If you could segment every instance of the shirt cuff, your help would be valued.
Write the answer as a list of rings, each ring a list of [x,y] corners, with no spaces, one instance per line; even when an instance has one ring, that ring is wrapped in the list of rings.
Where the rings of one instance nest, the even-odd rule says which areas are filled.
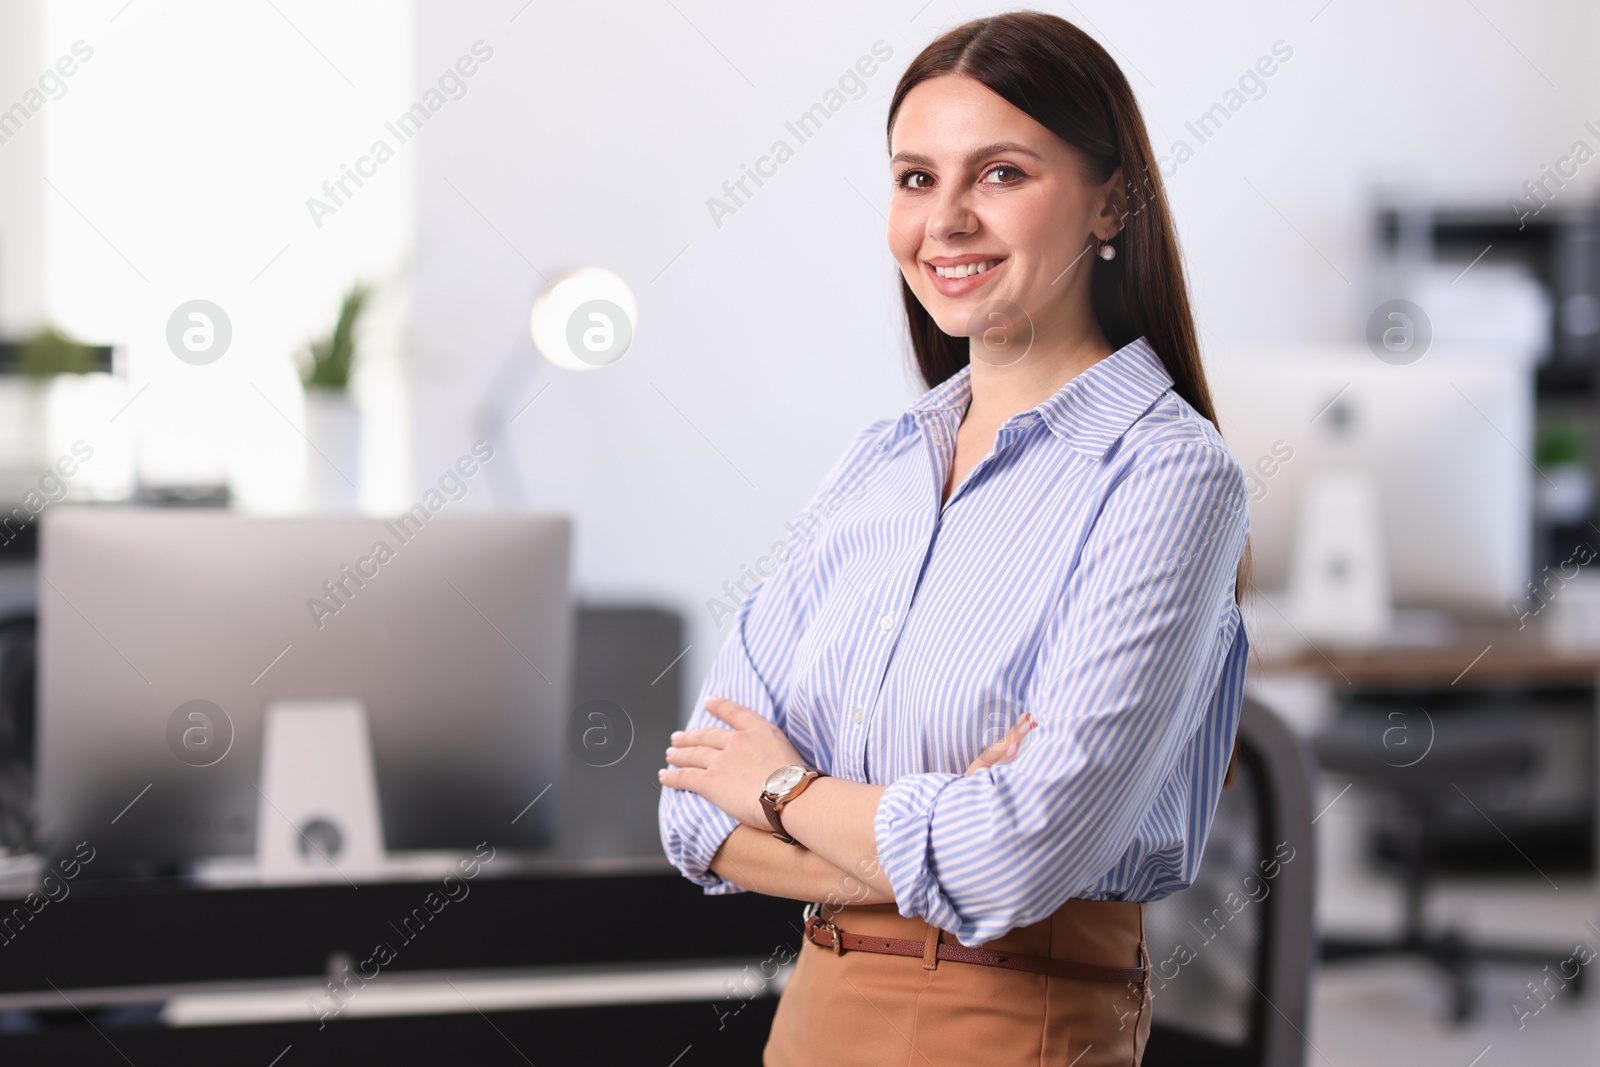
[[[908,918],[922,918],[946,930],[960,935],[963,922],[951,902],[944,896],[933,873],[931,858],[931,825],[935,804],[942,793],[965,776],[944,772],[929,772],[904,775],[888,786],[881,796],[874,818],[874,836],[880,864],[893,889],[899,913]]]
[[[661,819],[668,858],[684,877],[704,888],[707,895],[719,895],[746,892],[745,888],[723,878],[710,870],[709,866],[718,849],[740,824],[738,820],[696,794],[686,791],[674,791],[681,794],[667,799],[662,806]],[[669,809],[674,804],[690,804],[699,809],[686,818],[681,812],[674,820]]]

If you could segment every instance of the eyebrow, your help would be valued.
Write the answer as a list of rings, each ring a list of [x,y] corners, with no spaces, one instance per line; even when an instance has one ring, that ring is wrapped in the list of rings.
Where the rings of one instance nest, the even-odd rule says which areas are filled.
[[[1042,161],[1043,157],[1033,150],[1019,143],[1013,142],[1000,142],[978,148],[967,155],[964,161],[969,166],[987,157],[1002,154],[1023,154]],[[920,166],[934,166],[934,161],[929,157],[909,152],[899,152],[892,155],[890,163],[902,162]]]

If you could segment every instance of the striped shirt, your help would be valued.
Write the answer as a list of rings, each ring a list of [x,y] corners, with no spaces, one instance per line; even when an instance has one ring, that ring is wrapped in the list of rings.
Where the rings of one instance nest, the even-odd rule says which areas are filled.
[[[898,417],[872,422],[849,446],[738,611],[691,714],[689,729],[723,725],[702,707],[709,696],[724,696],[776,722],[809,765],[843,779],[886,785],[874,819],[875,846],[902,916],[924,918],[973,946],[1047,917],[1069,898],[1150,901],[1187,887],[1196,876],[1240,715],[1248,643],[1234,597],[1235,572],[1249,528],[1244,473],[1212,424],[1172,390],[1172,377],[1142,337],[1077,374],[1045,402],[1008,418],[985,455],[943,504],[940,500],[971,391],[969,366],[923,395]],[[684,875],[714,894],[742,891],[706,868],[737,822],[696,793],[665,787],[658,817],[666,856]],[[967,765],[1028,710],[1037,722],[1015,759],[968,776]]]

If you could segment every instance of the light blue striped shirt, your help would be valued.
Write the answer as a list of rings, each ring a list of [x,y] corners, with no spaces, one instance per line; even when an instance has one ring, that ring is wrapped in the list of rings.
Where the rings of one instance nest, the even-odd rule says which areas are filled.
[[[847,780],[887,785],[874,820],[875,843],[902,916],[925,918],[972,946],[1047,917],[1069,898],[1151,901],[1190,885],[1196,875],[1239,718],[1248,644],[1234,596],[1235,573],[1249,528],[1244,473],[1214,427],[1171,389],[1173,379],[1142,337],[1076,375],[1048,400],[1005,421],[993,446],[941,507],[958,427],[970,399],[970,367],[927,392],[897,418],[877,420],[859,434],[790,531],[785,550],[759,565],[768,574],[742,604],[691,714],[689,728],[723,725],[702,707],[707,696],[729,697],[778,724],[810,766]],[[706,867],[738,822],[695,793],[666,787],[658,813],[665,854],[682,873],[712,893],[741,891]],[[1027,710],[1037,722],[1015,759],[967,777],[965,767]]]

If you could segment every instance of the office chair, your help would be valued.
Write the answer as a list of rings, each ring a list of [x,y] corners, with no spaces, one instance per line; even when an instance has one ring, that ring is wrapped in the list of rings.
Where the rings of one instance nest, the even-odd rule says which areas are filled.
[[[1432,883],[1439,826],[1459,809],[1494,807],[1488,797],[1528,782],[1538,763],[1538,748],[1525,718],[1484,711],[1461,711],[1439,716],[1423,750],[1405,718],[1396,720],[1397,709],[1382,704],[1355,704],[1344,711],[1315,740],[1316,755],[1323,768],[1341,773],[1392,798],[1400,831],[1398,840],[1405,919],[1397,937],[1326,937],[1321,943],[1321,959],[1326,962],[1409,954],[1433,964],[1449,986],[1452,1019],[1461,1023],[1475,1016],[1478,1000],[1473,971],[1482,963],[1524,964],[1533,972],[1546,965],[1559,965],[1567,951],[1470,941],[1454,929],[1430,930],[1425,917],[1426,896]],[[1571,982],[1574,994],[1582,992],[1582,970]]]
[[[685,620],[677,612],[648,606],[607,606],[580,604],[575,606],[574,672],[563,789],[563,813],[558,850],[564,858],[651,861],[664,867],[658,820],[660,789],[655,773],[669,734],[683,724]]]
[[[1311,825],[1311,759],[1308,751],[1277,715],[1255,699],[1245,697],[1239,732],[1239,758],[1234,785],[1222,791],[1197,878],[1191,887],[1148,906],[1146,920],[1146,943],[1152,969],[1152,1031],[1143,1062],[1146,1067],[1298,1067],[1304,1064],[1310,978],[1314,957],[1313,901],[1315,854]]]
[[[35,726],[35,664],[36,620],[30,615],[0,619],[0,856],[9,851],[25,851],[32,845]]]

